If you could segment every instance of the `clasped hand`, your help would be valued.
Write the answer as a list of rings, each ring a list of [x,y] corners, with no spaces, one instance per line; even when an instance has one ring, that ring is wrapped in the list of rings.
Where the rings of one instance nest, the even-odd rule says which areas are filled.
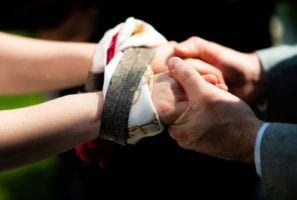
[[[248,162],[253,162],[254,158],[253,154],[256,135],[259,128],[263,122],[257,118],[246,102],[252,103],[258,100],[254,97],[261,97],[260,92],[255,85],[260,85],[264,82],[261,73],[261,69],[256,55],[252,54],[244,54],[198,38],[192,38],[174,47],[175,51],[170,54],[186,58],[193,57],[193,58],[182,60],[179,58],[170,58],[168,62],[169,73],[163,72],[156,75],[155,83],[153,93],[153,101],[162,121],[168,125],[169,132],[172,138],[176,140],[181,147],[224,159],[237,160]],[[160,72],[159,68],[154,68],[155,71]],[[167,63],[163,59],[162,63]],[[228,92],[228,87],[231,92]],[[225,83],[225,79],[228,86]]]

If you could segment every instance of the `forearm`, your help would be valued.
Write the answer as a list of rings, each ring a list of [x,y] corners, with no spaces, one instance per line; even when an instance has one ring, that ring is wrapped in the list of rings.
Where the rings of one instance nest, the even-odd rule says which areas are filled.
[[[13,110],[3,111],[0,112],[0,168],[2,170],[18,166],[38,160],[60,153],[88,140],[95,139],[98,135],[103,104],[103,98],[102,93],[89,93],[85,94],[70,95],[38,105],[26,108]]]
[[[96,44],[67,42],[58,42],[24,38],[16,36],[12,36],[4,33],[0,33],[0,94],[13,94],[60,89],[83,84],[87,76],[87,72],[91,68],[92,62],[92,58]]]

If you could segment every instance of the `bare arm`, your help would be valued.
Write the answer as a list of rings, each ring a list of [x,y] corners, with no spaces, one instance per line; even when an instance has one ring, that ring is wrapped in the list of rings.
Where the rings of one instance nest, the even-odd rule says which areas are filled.
[[[46,91],[76,86],[84,83],[87,76],[87,72],[91,67],[92,58],[96,45],[97,44],[68,42],[58,42],[34,39],[9,35],[10,34],[0,33],[0,94],[16,94],[40,91]]]
[[[65,151],[80,143],[96,138],[98,134],[99,130],[103,101],[102,93],[91,93],[72,95],[63,97],[38,105],[20,109],[0,111],[0,170],[8,169],[48,157]]]
[[[101,119],[103,103],[103,96],[101,91],[97,93],[91,93],[70,95],[52,100],[45,103],[25,108],[12,110],[0,111],[0,170],[8,169],[43,159],[49,156],[57,154],[72,148],[81,143],[94,139],[98,136]],[[174,79],[170,77],[168,73],[158,74],[154,82],[154,87],[152,97],[155,107],[162,121],[167,123],[171,123],[183,112],[186,105],[184,102],[185,98],[183,91]]]

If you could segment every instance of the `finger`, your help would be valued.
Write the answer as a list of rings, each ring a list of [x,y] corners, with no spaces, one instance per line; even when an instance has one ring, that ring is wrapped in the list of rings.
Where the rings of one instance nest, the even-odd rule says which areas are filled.
[[[168,64],[169,70],[170,75],[176,79],[182,87],[184,90],[189,100],[189,101],[195,103],[198,98],[196,94],[199,93],[201,81],[204,81],[199,73],[190,65],[184,61],[179,58],[175,57],[174,57],[170,59]]]
[[[228,87],[227,85],[223,83],[219,83],[217,77],[212,74],[207,74],[209,75],[204,75],[201,77],[205,78],[203,79],[210,83],[225,91],[228,91]]]
[[[201,50],[199,47],[199,45],[203,40],[199,38],[193,37],[192,37],[176,45],[175,49],[175,53],[177,56],[186,57],[200,57],[202,51]]]
[[[218,79],[219,83],[225,83],[222,72],[217,68],[199,59],[186,59],[186,62],[190,64],[202,75],[208,74],[212,74],[216,76]]]
[[[217,84],[217,87],[225,91],[228,91],[228,86],[227,85],[222,83],[223,84]]]
[[[208,75],[203,75],[201,76],[205,79],[204,80],[214,85],[220,84],[219,83],[218,79],[215,75],[211,74],[206,74]]]
[[[220,45],[203,39],[198,37],[191,37],[185,41],[178,44],[175,48],[175,55],[178,56],[189,58],[190,57],[194,57],[199,58],[208,62],[216,66],[217,66],[218,62],[218,58],[221,52],[228,49]]]

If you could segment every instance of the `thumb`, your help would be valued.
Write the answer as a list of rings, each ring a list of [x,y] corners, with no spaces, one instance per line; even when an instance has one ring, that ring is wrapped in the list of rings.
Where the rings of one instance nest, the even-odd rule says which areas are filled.
[[[198,99],[197,94],[197,93],[200,89],[199,90],[201,82],[202,81],[204,81],[201,76],[192,66],[181,59],[177,57],[174,57],[169,60],[168,66],[169,64],[169,72],[172,77],[176,79],[183,88],[188,98],[189,102],[194,102]]]

